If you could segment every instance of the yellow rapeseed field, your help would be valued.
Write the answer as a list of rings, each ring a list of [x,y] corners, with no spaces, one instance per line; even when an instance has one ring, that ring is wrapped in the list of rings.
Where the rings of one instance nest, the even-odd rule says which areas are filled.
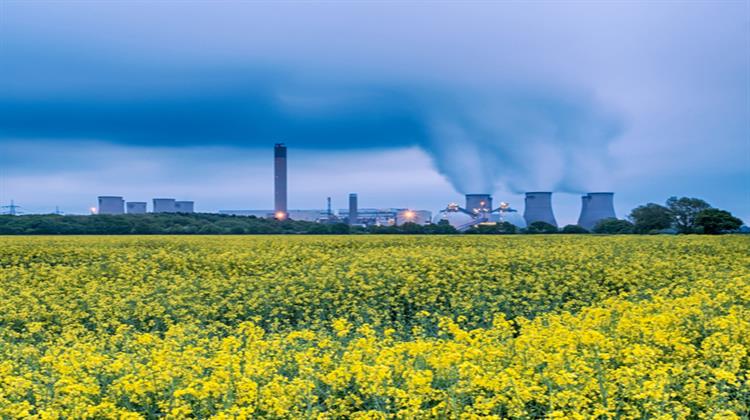
[[[750,406],[750,238],[738,236],[708,237],[553,236],[417,236],[277,237],[0,237],[0,417],[5,418],[381,418],[749,418]]]

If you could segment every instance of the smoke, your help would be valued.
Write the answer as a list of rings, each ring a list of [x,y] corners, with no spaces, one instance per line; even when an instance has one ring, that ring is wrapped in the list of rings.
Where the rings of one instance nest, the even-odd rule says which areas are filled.
[[[456,101],[432,114],[428,120],[429,134],[422,145],[432,157],[436,167],[460,193],[489,193],[499,189],[516,193],[535,190],[545,190],[574,193],[611,188],[609,174],[612,163],[608,150],[610,143],[622,133],[622,122],[600,104],[586,96],[551,90],[544,92],[533,91],[509,91]]]

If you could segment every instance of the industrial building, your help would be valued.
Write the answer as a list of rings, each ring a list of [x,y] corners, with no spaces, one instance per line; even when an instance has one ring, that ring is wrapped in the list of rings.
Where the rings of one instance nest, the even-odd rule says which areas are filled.
[[[192,201],[175,201],[175,211],[179,213],[194,213],[194,202]]]
[[[551,202],[552,192],[527,192],[525,195],[524,219],[527,225],[536,222],[543,222],[558,227],[553,211]]]
[[[147,211],[147,203],[145,202],[127,202],[126,205],[127,213],[130,214],[145,214]]]
[[[357,225],[376,226],[385,226],[400,225],[407,222],[422,224],[430,223],[432,216],[432,212],[425,210],[413,210],[405,208],[358,208],[356,215]],[[346,220],[350,220],[350,211],[347,209],[339,209],[338,214],[339,218]]]
[[[613,201],[614,192],[593,192],[582,196],[582,203],[581,212],[578,221],[578,225],[588,230],[593,229],[600,220],[611,218],[616,218]]]
[[[421,225],[425,225],[431,223],[432,216],[432,212],[425,210],[417,210],[405,209],[397,212],[395,220],[396,225],[402,225],[405,223],[413,223]]]
[[[124,201],[123,197],[119,196],[98,196],[98,214],[120,215],[124,213]]]
[[[172,198],[153,198],[153,205],[152,209],[153,213],[176,213],[176,200]]]
[[[444,221],[450,224],[460,231],[465,231],[480,224],[491,224],[504,222],[508,222],[521,227],[525,227],[525,222],[517,215],[517,211],[513,209],[506,202],[501,202],[498,208],[493,208],[493,200],[491,194],[465,194],[465,208],[456,203],[451,203],[439,213],[435,220],[436,223]]]
[[[289,216],[287,206],[287,165],[286,161],[287,155],[287,149],[283,143],[277,143],[274,147],[274,218],[281,220],[286,218]]]
[[[292,220],[302,221],[319,222],[328,219],[326,210],[309,209],[311,210],[287,210],[286,217]],[[219,210],[218,214],[241,216],[252,216],[260,218],[277,218],[275,210],[267,209],[269,210]]]

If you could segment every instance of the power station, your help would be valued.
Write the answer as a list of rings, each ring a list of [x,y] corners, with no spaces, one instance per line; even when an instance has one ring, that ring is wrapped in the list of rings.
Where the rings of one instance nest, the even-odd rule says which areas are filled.
[[[553,211],[552,198],[553,192],[547,191],[525,192],[523,217],[505,201],[494,207],[492,194],[478,193],[465,194],[465,203],[463,207],[454,202],[447,205],[433,220],[430,211],[405,208],[359,208],[358,193],[350,193],[348,197],[348,209],[341,209],[334,215],[331,209],[331,197],[327,198],[326,210],[289,210],[287,202],[287,148],[284,143],[275,143],[274,148],[274,205],[272,210],[219,210],[220,214],[261,217],[282,220],[290,219],[328,223],[346,222],[350,225],[400,225],[406,223],[425,224],[447,222],[461,232],[482,224],[494,224],[506,222],[523,228],[536,222],[544,222],[557,228],[558,224]],[[588,230],[593,229],[600,220],[616,217],[613,202],[614,192],[591,192],[582,196],[581,209],[578,225]],[[128,214],[145,214],[147,210],[147,202],[125,202],[122,196],[99,196],[98,201],[98,208],[91,211],[100,214],[124,214],[126,209]],[[167,198],[153,198],[152,213],[194,213],[194,202]]]

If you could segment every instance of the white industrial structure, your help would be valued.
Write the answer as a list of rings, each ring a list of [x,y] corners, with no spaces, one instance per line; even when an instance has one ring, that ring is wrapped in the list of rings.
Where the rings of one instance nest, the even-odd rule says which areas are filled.
[[[506,222],[513,224],[519,227],[525,227],[525,222],[516,214],[516,210],[511,208],[508,203],[501,202],[498,208],[493,208],[492,203],[492,198],[490,194],[465,194],[466,205],[463,207],[456,203],[451,203],[436,217],[435,222],[446,221],[460,231],[465,231],[480,224],[492,224]]]

